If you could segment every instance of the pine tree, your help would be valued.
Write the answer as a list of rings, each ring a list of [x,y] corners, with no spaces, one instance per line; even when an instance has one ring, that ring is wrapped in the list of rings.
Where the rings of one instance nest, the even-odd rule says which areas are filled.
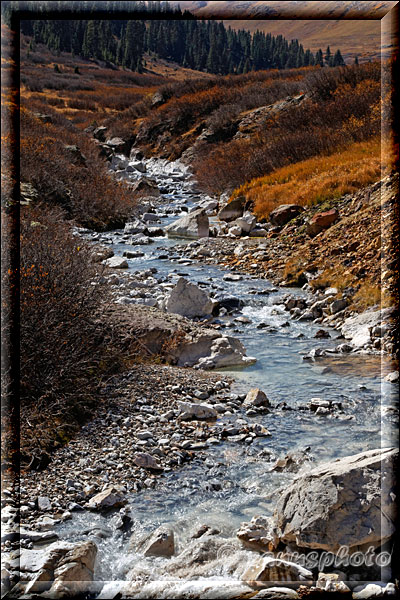
[[[323,60],[323,56],[322,51],[320,48],[316,53],[315,58],[315,65],[318,65],[322,67],[324,66]]]
[[[344,60],[339,49],[338,49],[335,54],[333,58],[332,65],[335,66],[344,66],[345,64]]]
[[[325,61],[328,66],[332,66],[330,65],[331,57],[331,51],[329,45],[328,46],[326,50],[325,57]]]
[[[359,63],[358,56],[355,56],[354,63],[355,65],[359,65]]]

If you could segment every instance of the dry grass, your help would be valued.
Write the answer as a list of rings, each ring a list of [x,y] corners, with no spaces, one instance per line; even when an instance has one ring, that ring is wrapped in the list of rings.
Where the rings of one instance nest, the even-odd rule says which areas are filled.
[[[256,179],[240,187],[234,192],[233,197],[243,195],[254,205],[254,211],[258,218],[268,218],[270,212],[279,205],[292,203],[307,206],[338,198],[348,193],[352,193],[373,182],[379,177],[381,170],[381,146],[379,138],[375,138],[363,142],[355,143],[345,150],[335,153],[330,156],[317,157],[289,165],[273,172],[267,176]]]

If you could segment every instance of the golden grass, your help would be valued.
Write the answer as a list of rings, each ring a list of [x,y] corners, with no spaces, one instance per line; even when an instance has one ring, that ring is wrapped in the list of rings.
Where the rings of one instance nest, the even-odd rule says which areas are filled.
[[[355,143],[344,150],[338,151],[331,155],[313,158],[286,166],[277,170],[266,176],[255,179],[236,189],[232,197],[243,195],[253,203],[255,215],[259,218],[268,218],[270,212],[279,205],[293,203],[305,206],[315,205],[327,200],[338,198],[347,193],[352,193],[365,186],[374,182],[381,175],[381,145],[380,138],[376,137],[369,140]]]

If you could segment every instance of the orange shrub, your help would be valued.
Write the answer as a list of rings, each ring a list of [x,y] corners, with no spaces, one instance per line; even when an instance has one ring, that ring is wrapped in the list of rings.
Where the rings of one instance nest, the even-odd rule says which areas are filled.
[[[252,203],[254,212],[258,217],[268,219],[270,212],[279,205],[294,203],[304,206],[311,205],[338,198],[347,193],[351,193],[377,180],[381,173],[380,151],[381,146],[379,137],[368,141],[355,143],[345,150],[333,154],[329,156],[317,157],[293,164],[274,171],[270,175],[255,179],[235,190],[233,197],[243,195]]]

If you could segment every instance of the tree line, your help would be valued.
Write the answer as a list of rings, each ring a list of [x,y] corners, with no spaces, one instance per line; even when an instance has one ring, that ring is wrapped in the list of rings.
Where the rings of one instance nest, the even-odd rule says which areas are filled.
[[[324,54],[320,48],[315,54],[306,48],[296,39],[289,41],[281,35],[276,36],[256,30],[253,34],[245,30],[236,31],[215,20],[194,19],[192,14],[179,8],[171,8],[168,3],[154,2],[130,2],[129,16],[141,16],[141,19],[29,19],[21,21],[22,32],[33,37],[34,42],[43,43],[56,53],[69,52],[86,59],[100,60],[138,72],[143,72],[145,65],[145,54],[151,53],[161,58],[173,61],[184,67],[221,75],[246,73],[252,71],[270,69],[288,69],[314,65],[327,66],[341,66],[345,64],[339,49],[333,54],[328,46]],[[122,14],[126,2],[103,2],[104,9],[109,16]],[[43,1],[42,5],[50,4]]]

